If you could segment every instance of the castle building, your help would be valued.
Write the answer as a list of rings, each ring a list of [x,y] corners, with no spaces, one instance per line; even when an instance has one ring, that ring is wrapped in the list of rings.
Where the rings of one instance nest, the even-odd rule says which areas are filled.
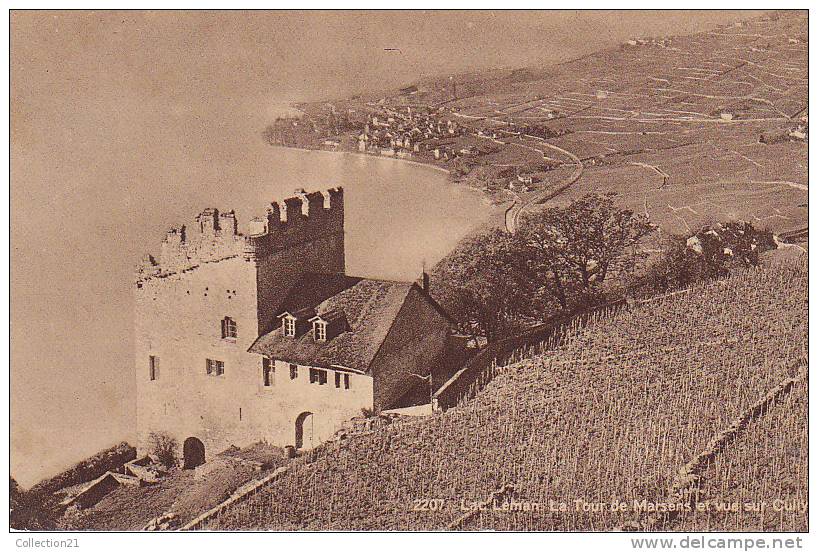
[[[338,188],[309,194],[299,189],[295,196],[269,206],[266,219],[251,220],[247,235],[239,233],[235,213],[206,208],[192,225],[170,229],[163,241],[158,259],[148,256],[138,268],[135,289],[135,351],[138,451],[149,452],[152,433],[166,433],[180,442],[185,465],[191,468],[232,445],[242,447],[262,440],[278,446],[312,447],[333,436],[345,421],[361,414],[362,409],[377,411],[401,406],[421,386],[429,387],[432,371],[443,362],[453,327],[443,310],[428,296],[426,284],[385,281],[345,276],[343,189]]]

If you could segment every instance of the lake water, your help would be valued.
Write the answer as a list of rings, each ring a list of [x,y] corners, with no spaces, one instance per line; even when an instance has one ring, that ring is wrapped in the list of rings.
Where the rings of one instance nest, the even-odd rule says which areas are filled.
[[[166,228],[187,221],[206,206],[236,210],[240,226],[254,216],[262,215],[268,202],[290,196],[296,187],[311,190],[340,186],[345,187],[347,270],[349,274],[411,281],[419,275],[423,262],[429,267],[447,253],[461,237],[487,218],[492,208],[479,193],[449,183],[445,172],[394,160],[329,152],[314,152],[265,146],[259,139],[259,146],[246,150],[239,161],[223,168],[223,178],[203,186],[194,178],[175,189],[126,190],[127,195],[136,196],[124,214],[117,198],[110,206],[103,191],[96,202],[79,209],[55,209],[52,216],[61,220],[56,239],[44,239],[45,246],[17,252],[18,262],[14,272],[32,274],[33,280],[14,299],[16,314],[14,322],[15,388],[27,391],[14,394],[14,417],[27,423],[13,423],[13,472],[25,483],[118,440],[132,437],[134,402],[130,389],[132,381],[132,315],[131,286],[135,262],[146,252],[156,253]]]

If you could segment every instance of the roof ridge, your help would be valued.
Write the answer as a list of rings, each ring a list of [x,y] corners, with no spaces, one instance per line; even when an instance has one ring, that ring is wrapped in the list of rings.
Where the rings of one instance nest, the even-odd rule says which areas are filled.
[[[382,278],[376,278],[365,276],[360,276],[328,272],[312,271],[302,273],[302,276],[341,276],[347,278],[356,279],[360,281],[366,280],[367,281],[377,282],[393,284],[405,285],[409,286],[415,283],[414,281],[401,280]]]

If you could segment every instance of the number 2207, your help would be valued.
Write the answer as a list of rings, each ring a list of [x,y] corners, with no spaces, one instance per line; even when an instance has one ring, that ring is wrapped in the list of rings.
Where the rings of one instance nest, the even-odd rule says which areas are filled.
[[[414,499],[413,511],[442,511],[444,505],[445,499]]]

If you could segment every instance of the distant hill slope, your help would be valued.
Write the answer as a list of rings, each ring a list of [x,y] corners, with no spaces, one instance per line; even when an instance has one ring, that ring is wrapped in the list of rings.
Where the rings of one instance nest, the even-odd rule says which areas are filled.
[[[451,104],[460,120],[484,128],[503,130],[508,123],[545,125],[552,131],[566,134],[545,141],[575,154],[586,167],[580,179],[556,200],[567,201],[588,192],[616,191],[623,203],[640,212],[645,210],[664,230],[680,234],[715,221],[741,218],[777,232],[803,228],[807,223],[807,91],[807,12],[787,11],[688,36],[638,40],[550,68],[544,75],[514,84],[512,93],[479,95]],[[543,142],[523,136],[520,145],[543,149]],[[554,172],[553,181],[563,176]]]
[[[364,436],[330,444],[295,462],[288,474],[268,488],[223,512],[207,529],[399,529],[606,530],[621,527],[745,530],[766,527],[806,530],[806,512],[781,512],[765,520],[752,513],[696,518],[658,515],[650,505],[681,502],[668,490],[679,481],[680,468],[710,449],[717,451],[696,470],[701,478],[699,501],[740,496],[761,502],[783,497],[806,497],[806,461],[803,400],[807,339],[807,265],[805,256],[768,268],[755,270],[598,318],[584,328],[573,330],[561,346],[505,368],[476,399],[419,423],[396,424]],[[460,506],[483,502],[495,497],[498,507],[511,498],[522,511],[487,510],[470,515]],[[627,511],[610,511],[611,500],[628,504]],[[777,389],[774,399],[757,406],[769,391]],[[767,455],[779,450],[785,451],[768,460]]]
[[[807,226],[808,76],[808,15],[806,10],[784,10],[687,36],[635,37],[613,48],[547,67],[453,75],[414,84],[418,86],[365,99],[358,97],[331,104],[357,121],[345,130],[323,121],[329,116],[326,102],[302,105],[315,127],[314,147],[323,148],[325,137],[335,147],[387,156],[400,145],[375,132],[411,136],[414,147],[400,154],[450,169],[454,178],[506,200],[513,196],[523,210],[564,202],[590,192],[618,192],[621,204],[646,214],[665,231],[681,235],[713,222],[742,218],[778,233],[799,231]],[[509,180],[520,174],[535,175],[525,187]],[[357,143],[362,133],[378,147]],[[341,133],[346,139],[335,143]]]

